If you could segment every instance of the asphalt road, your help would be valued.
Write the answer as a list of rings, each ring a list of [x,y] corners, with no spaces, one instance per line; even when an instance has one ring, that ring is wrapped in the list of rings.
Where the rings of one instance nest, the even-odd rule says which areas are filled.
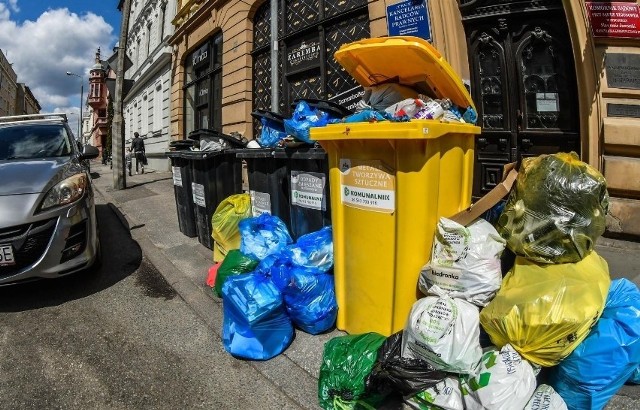
[[[57,280],[0,288],[0,409],[224,409],[253,408],[272,409],[297,408],[289,399],[269,382],[256,376],[255,370],[249,363],[233,359],[223,349],[221,341],[175,292],[152,265],[144,257],[138,245],[110,207],[103,203],[97,206],[104,259],[102,267],[83,274]]]

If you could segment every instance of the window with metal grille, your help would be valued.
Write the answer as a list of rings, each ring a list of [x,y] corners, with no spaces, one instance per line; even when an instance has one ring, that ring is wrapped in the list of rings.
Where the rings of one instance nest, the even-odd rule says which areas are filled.
[[[210,129],[222,132],[222,35],[220,31],[208,40],[187,57],[186,63],[185,86],[185,135],[200,129]]]
[[[287,117],[291,111],[291,106],[296,99],[312,98],[327,99],[346,106],[356,103],[363,90],[334,59],[333,54],[341,45],[362,39],[370,36],[367,0],[279,0],[278,49],[279,112]],[[271,106],[270,2],[266,1],[256,12],[253,21],[254,32],[253,41],[253,109],[274,110]],[[254,137],[260,134],[260,123],[254,119]]]

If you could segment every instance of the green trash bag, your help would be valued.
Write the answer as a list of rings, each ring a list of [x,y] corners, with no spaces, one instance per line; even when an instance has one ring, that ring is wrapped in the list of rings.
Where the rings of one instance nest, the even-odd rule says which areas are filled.
[[[237,249],[230,250],[218,269],[215,281],[214,292],[218,297],[222,297],[222,288],[227,278],[231,276],[252,272],[257,266],[259,262],[258,260],[252,257],[245,255]]]
[[[324,347],[323,358],[320,371],[318,386],[319,403],[323,409],[345,409],[374,408],[372,404],[380,400],[380,397],[365,397],[366,381],[376,361],[379,347],[385,342],[386,338],[379,334],[371,332],[359,335],[352,335],[336,337],[327,342]]]
[[[213,250],[213,258],[214,262],[218,262],[224,259],[224,258],[231,249],[240,249],[240,236],[238,224],[241,220],[252,216],[251,211],[251,203],[249,194],[234,194],[224,199],[217,207],[211,219],[212,237],[214,241]]]
[[[496,226],[499,233],[507,242],[507,247],[516,254],[539,263],[576,263],[583,259],[593,249],[596,239],[605,231],[605,220],[609,202],[605,179],[600,172],[578,159],[578,155],[572,152],[541,156],[523,159],[515,188],[511,193]]]

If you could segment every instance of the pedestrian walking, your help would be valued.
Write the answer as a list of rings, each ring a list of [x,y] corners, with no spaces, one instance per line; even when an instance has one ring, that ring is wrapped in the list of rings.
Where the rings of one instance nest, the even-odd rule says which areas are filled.
[[[143,139],[140,137],[138,132],[134,132],[134,137],[131,143],[129,151],[132,153],[132,157],[135,158],[136,162],[135,166],[136,170],[136,174],[138,175],[139,165],[141,169],[141,173],[144,174],[144,166],[146,162],[145,148]]]

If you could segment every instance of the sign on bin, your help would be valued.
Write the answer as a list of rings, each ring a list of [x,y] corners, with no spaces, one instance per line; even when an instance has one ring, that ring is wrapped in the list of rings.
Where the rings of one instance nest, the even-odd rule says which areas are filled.
[[[173,180],[173,185],[176,186],[182,187],[182,181],[181,168],[176,166],[172,166]]]
[[[325,211],[326,209],[326,200],[324,194],[324,189],[326,182],[325,174],[317,173],[303,172],[291,170],[291,204],[306,208]]]
[[[193,202],[197,205],[202,207],[206,207],[206,206],[205,194],[204,185],[195,183],[192,183],[192,192]]]
[[[264,213],[271,214],[271,205],[270,194],[268,193],[250,190],[250,194],[252,215],[255,217],[259,216]]]
[[[342,204],[359,209],[387,213],[395,213],[395,177],[394,172],[379,160],[366,160],[340,159],[341,183],[341,190]]]

